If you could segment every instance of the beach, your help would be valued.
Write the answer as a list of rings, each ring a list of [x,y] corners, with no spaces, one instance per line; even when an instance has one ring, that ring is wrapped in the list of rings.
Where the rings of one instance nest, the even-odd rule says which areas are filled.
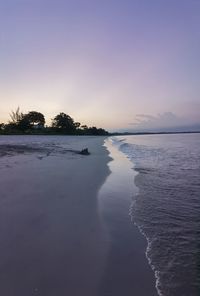
[[[89,296],[124,295],[148,296],[156,295],[154,277],[145,256],[146,242],[137,229],[131,222],[128,212],[131,202],[131,197],[123,180],[115,187],[116,179],[110,180],[110,176],[117,176],[112,167],[113,159],[104,145],[105,137],[52,136],[2,136],[0,140],[0,186],[1,190],[0,199],[0,230],[1,236],[0,253],[0,294],[6,296],[44,295],[52,296],[57,295],[62,296],[67,295],[74,296],[85,295]],[[82,155],[78,153],[84,148],[88,148],[90,155]],[[118,194],[115,207],[115,198]]]

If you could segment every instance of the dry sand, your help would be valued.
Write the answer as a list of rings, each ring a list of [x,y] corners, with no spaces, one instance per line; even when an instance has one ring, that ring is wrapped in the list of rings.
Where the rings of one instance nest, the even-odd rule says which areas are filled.
[[[59,139],[51,138],[49,144],[47,138],[43,139],[46,143],[41,145],[39,137],[28,137],[24,138],[10,137],[4,137],[0,139],[3,146],[8,142],[10,146],[18,144],[18,151],[10,148],[0,159],[0,226],[1,239],[0,248],[0,296],[27,296],[31,295],[56,296],[96,295],[99,280],[104,267],[107,251],[97,211],[97,193],[109,172],[107,165],[108,159],[106,149],[102,147],[104,138],[98,137],[60,137],[62,143],[59,147],[61,152],[57,150]],[[82,156],[66,150],[71,149],[78,150],[88,146],[91,156]],[[54,153],[48,155],[43,151],[46,147],[54,149]],[[26,150],[26,145],[35,147],[34,153]],[[23,143],[24,151],[19,153],[19,147]]]

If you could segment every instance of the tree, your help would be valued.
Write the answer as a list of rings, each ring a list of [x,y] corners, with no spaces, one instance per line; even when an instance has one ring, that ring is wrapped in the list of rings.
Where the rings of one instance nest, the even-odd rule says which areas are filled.
[[[68,115],[64,113],[60,113],[53,119],[52,126],[53,127],[59,130],[70,133],[73,133],[79,125],[78,126],[76,125],[78,124],[74,123],[74,119],[72,118]]]
[[[25,114],[22,119],[18,122],[17,129],[22,130],[20,131],[25,131],[31,129],[32,127],[28,118],[26,114]]]
[[[88,130],[88,126],[86,125],[82,125],[81,127],[84,131]]]
[[[24,114],[21,112],[19,107],[15,110],[17,111],[12,111],[10,115],[12,121],[9,122],[8,127],[8,128],[12,130],[13,129],[25,131],[26,130],[34,128],[32,127],[42,128],[44,127],[45,121],[44,115],[42,113],[35,111],[31,111],[26,114]]]
[[[39,128],[43,128],[45,123],[45,118],[43,114],[39,112],[35,111],[30,111],[30,112],[24,115],[23,119],[27,124],[28,125],[32,128],[35,126],[37,126]]]
[[[17,111],[11,111],[10,118],[11,116],[11,121],[9,123],[16,125],[18,125],[19,122],[23,119],[24,115],[20,110],[20,107],[19,107],[15,110]]]
[[[108,135],[108,132],[101,128],[91,127],[89,129],[88,127],[87,133],[90,135]]]
[[[77,122],[75,122],[74,125],[77,130],[81,125],[81,123]]]
[[[35,111],[31,111],[25,114],[21,112],[19,106],[16,111],[12,111],[10,115],[11,119],[8,124],[0,124],[0,130],[1,134],[4,133],[18,134],[19,133],[33,133],[33,129],[42,129],[42,133],[50,134],[57,133],[69,134],[84,135],[107,135],[108,132],[101,128],[93,127],[89,127],[86,125],[82,125],[78,122],[75,122],[73,118],[66,114],[62,112],[55,116],[52,120],[52,125],[44,128],[45,122],[45,118],[43,114],[39,112]]]

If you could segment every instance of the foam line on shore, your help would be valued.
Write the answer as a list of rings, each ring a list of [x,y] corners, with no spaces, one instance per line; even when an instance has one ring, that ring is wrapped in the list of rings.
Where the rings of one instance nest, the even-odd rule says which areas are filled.
[[[134,179],[135,173],[132,169],[132,164],[125,156],[125,155],[112,145],[112,144],[109,138],[105,144],[113,160],[108,164],[112,174],[108,176],[99,193],[99,210],[109,238],[110,244],[110,248],[108,256],[106,268],[101,287],[102,295],[111,295],[120,296],[123,294],[127,296],[131,296],[134,294],[143,296],[150,295],[154,296],[157,295],[155,287],[155,279],[152,271],[145,256],[146,244],[146,240],[140,233],[137,227],[132,222],[129,215],[130,208],[132,201],[132,196],[137,190],[134,184]],[[144,284],[141,286],[141,281]]]
[[[129,148],[127,143],[126,143],[124,138],[122,139],[118,139],[115,137],[113,137],[112,140],[113,145],[117,146],[119,150],[120,151],[124,154],[126,158],[130,161],[132,165],[132,169],[134,172],[134,180],[135,192],[134,192],[132,201],[130,206],[129,213],[131,220],[133,223],[138,229],[142,236],[144,236],[145,239],[147,243],[146,252],[145,250],[145,255],[149,264],[149,265],[153,271],[155,276],[155,287],[159,296],[163,296],[163,295],[159,287],[160,283],[159,273],[155,268],[149,255],[149,253],[151,249],[151,242],[145,233],[142,229],[142,227],[134,221],[134,216],[133,212],[135,207],[135,200],[134,196],[138,195],[140,190],[138,186],[136,185],[135,180],[136,178],[139,174],[139,170],[136,170],[135,167],[134,159],[131,157],[130,157],[128,152],[127,152]],[[126,148],[124,152],[124,147]]]

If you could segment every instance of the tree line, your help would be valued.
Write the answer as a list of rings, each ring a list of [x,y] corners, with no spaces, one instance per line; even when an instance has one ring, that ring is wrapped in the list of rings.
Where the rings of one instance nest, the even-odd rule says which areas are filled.
[[[45,117],[42,113],[35,111],[31,111],[27,113],[21,112],[19,106],[16,111],[12,111],[10,115],[10,119],[8,123],[0,123],[0,133],[3,134],[56,134],[79,135],[107,135],[108,133],[107,131],[101,128],[94,127],[88,127],[87,125],[83,125],[79,122],[75,122],[73,118],[66,114],[62,112],[58,114],[53,118],[50,126],[45,125]]]

